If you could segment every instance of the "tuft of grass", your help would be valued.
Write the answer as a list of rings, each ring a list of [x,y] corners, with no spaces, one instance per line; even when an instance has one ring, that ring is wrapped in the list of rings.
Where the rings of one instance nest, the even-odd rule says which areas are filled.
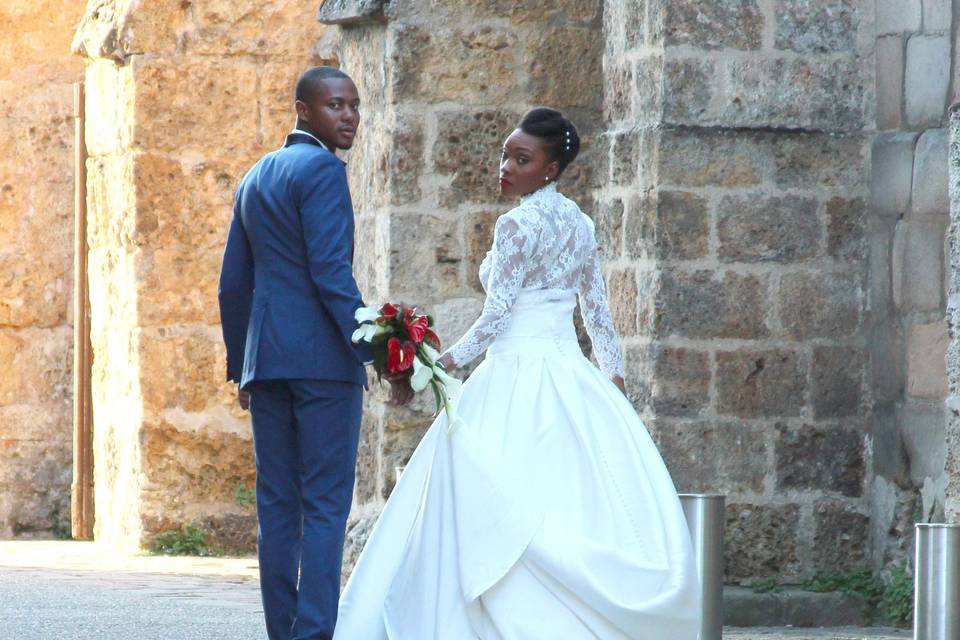
[[[751,587],[754,593],[776,593],[781,591],[782,587],[779,581],[779,579],[775,576],[759,579],[751,584]]]
[[[207,534],[200,525],[193,523],[178,530],[166,531],[156,535],[150,545],[150,552],[159,555],[176,555],[208,557],[216,555],[210,545]]]
[[[255,486],[248,486],[243,483],[239,483],[235,489],[234,500],[237,505],[243,507],[247,507],[256,503],[256,493]]]
[[[914,611],[914,580],[904,565],[893,567],[878,606],[879,612],[886,621],[898,627],[908,627],[912,624]]]

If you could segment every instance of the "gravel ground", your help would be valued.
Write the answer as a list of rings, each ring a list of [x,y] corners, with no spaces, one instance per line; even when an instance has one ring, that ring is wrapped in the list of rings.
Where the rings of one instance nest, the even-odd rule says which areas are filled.
[[[0,640],[250,640],[265,640],[258,586],[255,581],[241,577],[209,577],[77,571],[0,567]]]

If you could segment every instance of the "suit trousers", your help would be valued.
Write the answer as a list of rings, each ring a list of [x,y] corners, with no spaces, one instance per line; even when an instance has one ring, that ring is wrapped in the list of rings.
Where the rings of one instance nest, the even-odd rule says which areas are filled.
[[[362,408],[362,386],[353,383],[311,380],[266,380],[249,384],[257,476],[258,550],[263,605],[269,640],[329,640],[333,634],[337,616],[345,526],[351,505]]]

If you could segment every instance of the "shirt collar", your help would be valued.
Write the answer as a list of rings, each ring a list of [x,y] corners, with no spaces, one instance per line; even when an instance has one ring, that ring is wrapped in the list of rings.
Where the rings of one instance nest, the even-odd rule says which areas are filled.
[[[333,151],[323,142],[313,134],[302,129],[295,127],[291,133],[292,134],[300,134],[308,136],[315,140],[319,144],[325,149],[333,153]]]

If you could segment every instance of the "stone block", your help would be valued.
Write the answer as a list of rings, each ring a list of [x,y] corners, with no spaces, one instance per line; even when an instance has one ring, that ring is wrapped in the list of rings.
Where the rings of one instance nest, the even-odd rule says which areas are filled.
[[[222,246],[212,249],[175,241],[135,255],[134,287],[139,326],[159,326],[181,323],[217,324],[219,320],[217,294],[219,273],[222,262]],[[225,220],[228,214],[225,208],[221,213]]]
[[[495,225],[502,212],[495,211],[493,212],[484,212],[471,215],[465,219],[464,227],[465,231],[465,245],[467,253],[467,280],[479,294],[484,292],[478,276],[479,266],[490,250],[492,245]]]
[[[323,0],[317,14],[317,20],[324,24],[337,24],[354,25],[371,23],[383,20],[384,0]]]
[[[878,0],[876,7],[876,28],[878,35],[919,31],[922,23],[922,13],[921,0]]]
[[[664,121],[669,124],[712,124],[715,117],[715,111],[713,107],[716,80],[718,76],[717,64],[713,61],[695,58],[669,59],[664,62],[662,88]]]
[[[88,153],[92,156],[120,153],[129,146],[133,136],[134,120],[134,101],[135,95],[132,69],[130,65],[118,66],[111,60],[94,60],[87,66],[85,74],[85,141]]]
[[[901,425],[903,443],[906,450],[909,466],[910,477],[915,487],[922,487],[926,479],[936,479],[943,475],[947,458],[947,416],[942,402],[912,400],[904,404],[898,417]]]
[[[254,62],[238,58],[224,59],[215,66],[200,60],[185,62],[168,58],[135,56],[131,64],[136,95],[136,123],[133,129],[133,145],[140,150],[167,152],[184,156],[194,154],[205,156],[210,149],[217,149],[222,158],[252,158],[258,151],[259,110],[256,96],[249,93],[249,88],[257,86],[257,68]],[[212,110],[206,101],[195,99],[198,94],[217,96],[222,108]]]
[[[633,404],[649,408],[658,416],[696,417],[710,404],[711,360],[709,352],[683,348],[674,348],[655,344],[630,347],[626,350],[625,360],[629,368],[626,378],[629,386],[628,393]]]
[[[256,480],[253,446],[249,432],[242,434],[226,432],[213,428],[206,428],[209,418],[203,415],[200,419],[201,427],[188,431],[181,430],[161,419],[149,419],[144,421],[140,437],[142,445],[141,471],[143,475],[141,517],[147,518],[154,517],[176,521],[191,520],[190,513],[212,509],[222,511],[223,505],[233,505],[238,485],[253,486]]]
[[[864,434],[842,427],[815,427],[809,424],[796,429],[780,424],[777,428],[777,436],[775,444],[776,488],[778,492],[793,491],[834,492],[851,497],[863,496],[865,472]]]
[[[637,59],[632,77],[634,85],[633,92],[631,125],[636,126],[656,127],[662,123],[662,105],[666,94],[664,90],[662,79],[664,71],[664,60],[662,55],[652,54]]]
[[[390,246],[389,291],[392,296],[407,296],[419,294],[418,288],[424,273],[431,275],[431,296],[448,297],[460,293],[460,266],[463,259],[457,221],[436,216],[411,214],[395,215],[390,220]],[[411,251],[414,246],[429,247],[424,251]]]
[[[593,218],[599,253],[602,260],[611,260],[621,256],[623,248],[623,231],[624,205],[622,200],[615,198],[615,199],[598,203],[594,208]]]
[[[611,153],[610,180],[611,186],[632,186],[637,178],[641,152],[641,133],[635,129],[611,133]]]
[[[931,311],[940,309],[942,304],[943,242],[945,230],[943,223],[935,222],[902,221],[897,223],[894,236],[892,269],[893,277],[893,301],[900,311]]]
[[[731,272],[719,273],[707,270],[691,272],[669,270],[662,274],[656,302],[656,314],[654,319],[656,335],[665,337],[672,335],[697,339],[718,338],[756,339],[766,337],[770,334],[766,316],[768,304],[768,278],[760,275],[743,275]]]
[[[860,409],[863,395],[863,380],[866,363],[864,351],[856,347],[832,346],[814,346],[811,364],[811,397],[814,417],[818,419],[844,417],[857,415]]]
[[[437,117],[437,136],[433,151],[435,173],[450,180],[449,185],[440,188],[440,205],[446,207],[455,207],[464,202],[496,202],[501,201],[498,191],[499,158],[503,142],[520,120],[521,114],[510,110],[483,109],[466,111],[456,110],[440,112]]]
[[[682,128],[667,128],[662,131],[659,146],[657,176],[659,184],[667,186],[694,187],[713,186],[731,188],[755,186],[762,182],[769,164],[769,146],[763,136],[740,130],[711,129],[693,130]]]
[[[768,448],[767,439],[763,428],[751,425],[720,422],[707,422],[664,424],[664,420],[658,419],[658,447],[667,465],[678,491],[682,493],[719,493],[727,495],[742,493],[762,494],[767,470]]]
[[[813,338],[841,338],[853,335],[859,326],[863,297],[861,277],[855,274],[845,274],[796,273],[783,276],[778,294],[778,301],[781,324],[787,336],[798,341]]]
[[[913,173],[911,209],[914,215],[934,215],[941,216],[947,214],[950,208],[948,189],[948,157],[949,135],[946,129],[929,129],[921,134],[916,146]]]
[[[902,35],[892,35],[878,38],[876,46],[877,110],[877,127],[882,130],[900,129],[903,123],[903,99],[905,60],[905,53]]]
[[[466,30],[444,28],[432,29],[403,25],[395,31],[392,59],[393,63],[392,85],[395,101],[426,102],[454,101],[466,104],[496,104],[506,102],[518,91],[519,76],[514,72],[517,41],[516,35],[510,31],[484,26]]]
[[[940,31],[947,31],[951,28],[953,10],[951,0],[923,0],[923,28],[924,32],[928,33]]]
[[[573,22],[578,23],[591,23],[597,20],[600,13],[601,5],[597,0],[528,0],[524,2],[517,2],[513,0],[462,0],[452,4],[458,15],[463,13],[479,19],[507,19],[518,25]],[[407,0],[416,5],[417,0]]]
[[[788,263],[805,261],[818,256],[822,224],[818,214],[819,204],[815,199],[796,196],[769,197],[756,193],[723,197],[719,204],[717,214],[717,229],[719,244],[718,256],[722,262],[773,262]]]
[[[868,558],[867,551],[869,547],[869,516],[853,511],[842,503],[828,501],[817,504],[814,509],[815,530],[812,551],[814,567],[819,570],[834,572],[860,568]]]
[[[392,204],[399,205],[411,204],[420,200],[422,195],[420,181],[423,171],[425,152],[425,134],[423,128],[423,118],[419,115],[405,114],[399,118],[394,130],[391,151],[387,156],[389,164],[388,169]]]
[[[943,321],[929,324],[913,324],[907,331],[907,394],[912,397],[939,400],[946,398],[948,391],[946,372],[946,358],[949,340],[947,324]]]
[[[774,181],[778,187],[811,189],[819,187],[830,188],[860,189],[863,182],[866,150],[862,136],[854,135],[845,135],[822,133],[779,133],[768,141],[773,147],[774,165]]]
[[[610,306],[615,329],[619,336],[627,337],[636,335],[638,330],[638,309],[637,305],[638,297],[637,277],[635,271],[631,269],[615,270],[606,273],[606,281]]]
[[[82,62],[70,52],[74,32],[84,13],[84,2],[75,2],[64,4],[54,0],[37,0],[30,2],[9,2],[0,9],[0,21],[6,35],[0,43],[0,59],[4,60],[4,75],[19,69],[26,69],[35,76],[41,67],[50,74],[58,73],[77,78],[82,72]]]
[[[545,104],[561,109],[580,108],[600,110],[601,106],[603,75],[602,64],[603,40],[593,28],[568,28],[541,28],[531,31],[522,41],[525,51],[520,58],[526,62],[526,99],[535,104]],[[495,74],[494,84],[508,84],[501,79],[512,66],[508,61],[501,67],[492,69]],[[577,73],[570,73],[575,68]]]
[[[720,0],[716,2],[663,2],[665,31],[664,42],[667,46],[686,45],[703,49],[713,49],[730,48],[744,50],[755,50],[761,48],[764,25],[764,16],[755,0]]]
[[[807,382],[806,368],[799,353],[791,350],[779,349],[767,350],[741,349],[736,351],[718,351],[716,355],[717,360],[716,381],[716,410],[718,414],[749,418],[783,416],[799,416],[804,404]]]
[[[865,257],[867,248],[866,227],[866,202],[862,199],[848,199],[840,197],[830,198],[826,204],[827,226],[827,245],[828,255],[838,260],[860,263]]]
[[[57,251],[56,244],[51,243],[49,251],[40,246],[23,249],[17,247],[0,251],[0,327],[55,327],[65,322],[71,300],[70,293],[72,287],[70,258]],[[30,257],[28,262],[24,260],[25,255]]]
[[[50,402],[69,403],[72,395],[72,330],[68,325],[54,328],[0,328],[0,361],[6,365],[4,383],[0,388],[0,405],[31,405]]]
[[[653,194],[641,195],[631,200],[625,227],[625,239],[628,255],[634,258],[658,258],[680,260],[702,258],[707,254],[709,242],[709,217],[706,199],[691,192],[662,189]]]
[[[949,35],[930,36],[926,35],[914,35],[907,41],[905,83],[905,111],[907,124],[912,128],[935,127],[940,126],[944,119],[950,78],[950,62],[951,47]]]
[[[663,117],[666,124],[760,128],[767,127],[812,129],[831,132],[849,132],[861,130],[864,122],[865,88],[859,64],[855,58],[800,58],[758,57],[721,59],[717,61],[686,58],[669,59],[665,65],[663,85],[664,97]]]
[[[193,3],[190,28],[178,36],[180,51],[220,56],[225,52],[241,53],[260,56],[269,55],[291,58],[300,57],[309,52],[321,37],[325,27],[316,21],[317,3],[306,4],[295,2],[264,3],[259,0],[206,0],[201,4]],[[168,5],[182,4],[180,0],[163,0]]]
[[[871,179],[871,208],[873,212],[885,215],[898,215],[907,212],[910,201],[914,160],[914,149],[918,134],[907,132],[878,135],[873,144]]]
[[[630,122],[632,118],[632,109],[634,90],[634,79],[633,66],[624,62],[612,62],[604,67],[604,97],[603,101],[604,119],[606,123]]]
[[[214,402],[224,382],[225,366],[223,348],[218,335],[201,330],[185,330],[181,328],[160,328],[141,332],[138,336],[139,360],[137,373],[140,377],[143,405],[146,413],[158,415],[169,410],[201,413]]]
[[[825,2],[811,2],[807,0],[778,0],[775,6],[777,21],[775,43],[777,49],[795,51],[799,53],[824,53],[854,51],[856,44],[856,35],[859,24],[857,4],[854,0],[829,0]]]
[[[727,505],[725,559],[725,574],[727,582],[737,582],[747,579],[767,577],[789,578],[797,576],[802,569],[798,553],[800,518],[799,508],[795,505],[758,505],[739,503],[732,503]]]

